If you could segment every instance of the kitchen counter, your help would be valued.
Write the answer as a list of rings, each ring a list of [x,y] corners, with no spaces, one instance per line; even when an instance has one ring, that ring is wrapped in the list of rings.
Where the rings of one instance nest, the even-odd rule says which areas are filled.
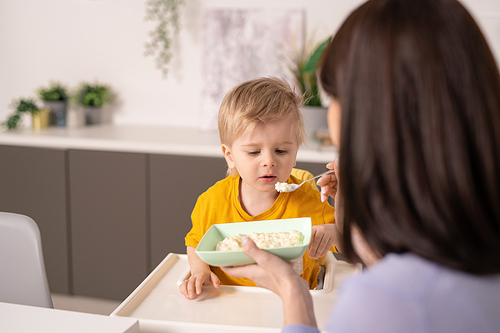
[[[52,127],[37,131],[30,129],[23,129],[0,132],[0,145],[24,146],[63,149],[75,149],[124,152],[161,154],[191,156],[222,157],[218,133],[204,131],[194,128],[165,127],[157,126],[113,125],[99,125],[75,128],[64,128]],[[334,148],[324,151],[320,151],[320,145],[311,139],[307,142],[307,147],[301,147],[297,157],[297,162],[326,163],[333,161],[339,154]]]

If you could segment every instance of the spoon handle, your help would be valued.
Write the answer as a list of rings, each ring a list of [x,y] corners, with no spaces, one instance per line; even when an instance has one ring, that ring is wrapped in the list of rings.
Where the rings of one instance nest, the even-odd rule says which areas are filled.
[[[322,173],[318,175],[308,179],[304,181],[299,185],[301,185],[309,181],[323,176],[327,174],[332,173],[335,171],[333,170],[329,170],[327,171]]]
[[[333,170],[328,170],[324,172],[319,175],[318,175],[313,178],[316,178],[321,177],[328,174],[336,172]]]

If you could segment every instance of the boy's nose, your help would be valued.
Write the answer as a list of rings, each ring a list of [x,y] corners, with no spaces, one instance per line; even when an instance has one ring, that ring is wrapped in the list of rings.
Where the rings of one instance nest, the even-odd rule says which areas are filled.
[[[274,158],[273,154],[266,154],[263,156],[262,165],[263,166],[267,167],[269,166],[273,167],[276,166],[276,162]]]

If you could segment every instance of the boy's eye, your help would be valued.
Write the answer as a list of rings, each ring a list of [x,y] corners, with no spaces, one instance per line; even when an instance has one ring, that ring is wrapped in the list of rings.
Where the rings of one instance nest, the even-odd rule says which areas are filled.
[[[250,155],[256,155],[260,153],[260,151],[251,151],[247,153]]]
[[[278,154],[283,154],[287,153],[287,150],[276,149],[275,152]]]

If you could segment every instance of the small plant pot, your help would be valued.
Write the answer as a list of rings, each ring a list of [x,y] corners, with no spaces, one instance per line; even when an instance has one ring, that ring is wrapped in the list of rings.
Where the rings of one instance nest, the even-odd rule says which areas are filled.
[[[85,126],[84,112],[82,107],[69,107],[67,113],[67,128],[75,128]]]
[[[102,121],[102,108],[100,107],[85,106],[83,107],[85,119],[85,124],[88,125],[100,124]]]
[[[34,130],[38,130],[49,127],[50,111],[50,109],[46,108],[44,109],[38,110],[38,111],[32,114],[32,126]]]
[[[65,101],[44,101],[43,103],[46,107],[50,108],[50,125],[54,125],[60,127],[66,127],[67,110],[66,103]]]
[[[44,105],[49,108],[50,108],[50,125],[54,125],[60,127],[66,127],[67,121],[67,106],[65,101],[44,101]]]

